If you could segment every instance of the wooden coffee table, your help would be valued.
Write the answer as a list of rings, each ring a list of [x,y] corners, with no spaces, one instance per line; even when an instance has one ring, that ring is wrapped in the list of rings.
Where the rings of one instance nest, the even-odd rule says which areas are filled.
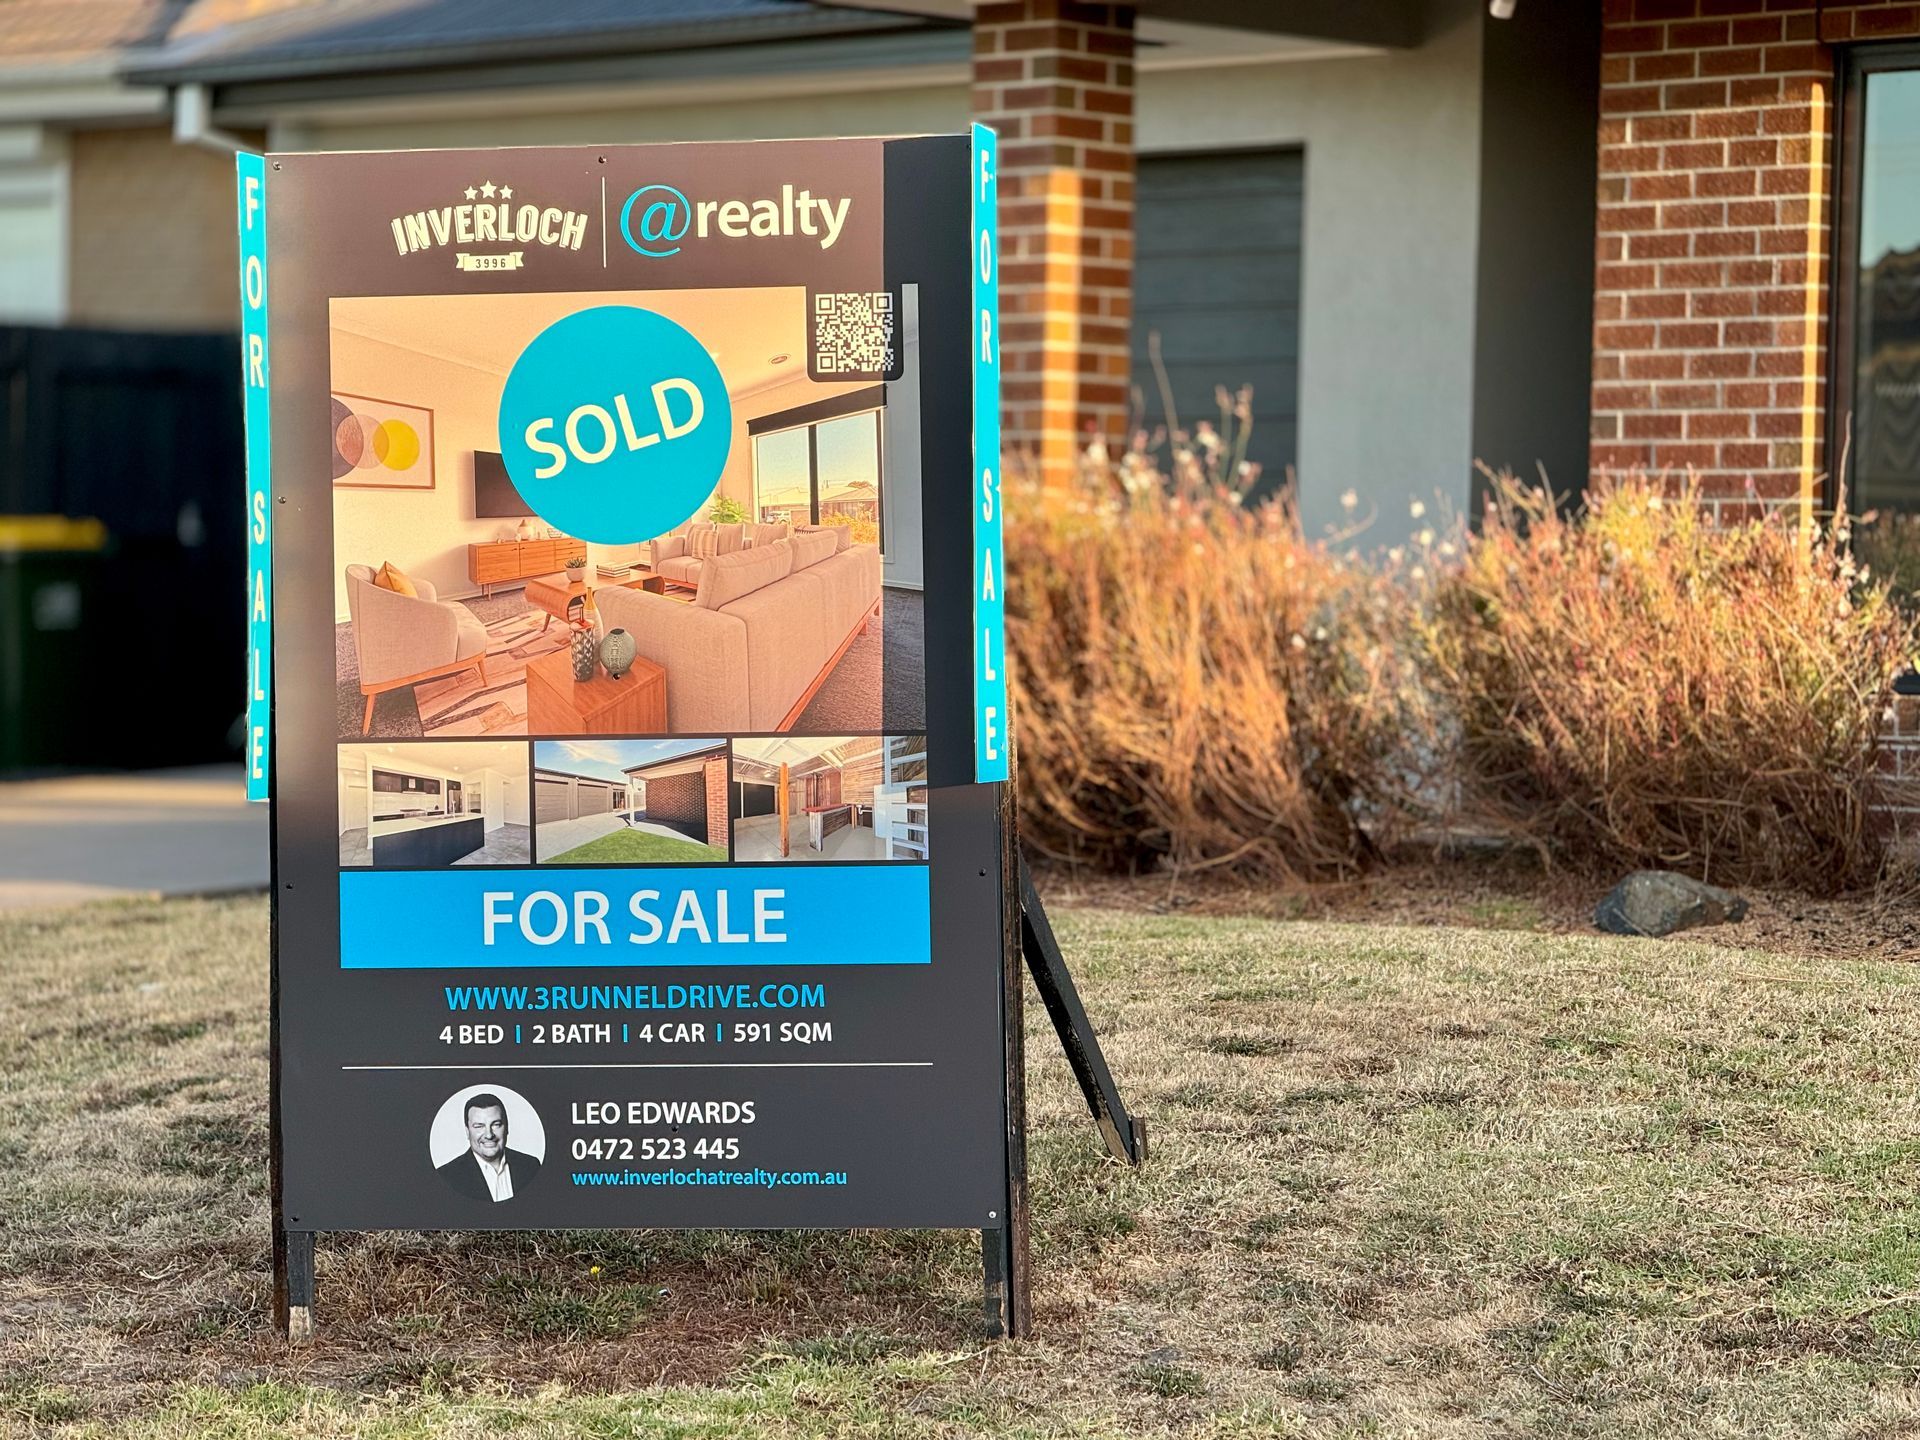
[[[525,597],[531,605],[545,612],[549,618],[542,628],[543,635],[554,618],[569,623],[571,608],[582,603],[589,592],[584,582],[568,581],[563,575],[528,579],[525,588]]]
[[[526,598],[533,607],[545,612],[549,618],[539,633],[545,634],[553,619],[559,619],[564,623],[572,623],[574,610],[579,607],[594,588],[582,582],[566,582],[554,577],[544,577],[529,580],[525,587]],[[671,582],[657,574],[648,571],[617,582],[602,582],[602,589],[609,583],[624,588],[636,589],[668,597]],[[690,589],[686,593],[688,599],[695,592]]]
[[[570,649],[563,649],[528,662],[526,672],[529,735],[663,735],[667,733],[666,674],[661,666],[637,656],[623,678],[615,681],[600,667],[589,681],[574,679]]]
[[[643,589],[647,592],[678,600],[689,601],[697,594],[697,586],[671,579],[657,572],[637,569],[631,579],[619,583],[631,588]]]

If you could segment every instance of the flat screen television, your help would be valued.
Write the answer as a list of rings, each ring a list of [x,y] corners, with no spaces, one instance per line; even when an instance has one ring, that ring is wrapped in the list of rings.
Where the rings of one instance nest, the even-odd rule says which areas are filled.
[[[535,515],[509,479],[501,453],[475,451],[473,455],[475,514],[477,518],[525,517]]]

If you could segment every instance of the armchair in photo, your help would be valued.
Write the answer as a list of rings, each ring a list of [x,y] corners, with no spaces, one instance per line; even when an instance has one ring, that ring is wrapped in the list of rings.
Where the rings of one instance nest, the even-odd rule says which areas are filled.
[[[413,596],[377,585],[373,568],[357,564],[345,567],[352,636],[358,666],[360,693],[366,698],[362,734],[370,733],[375,698],[380,694],[474,668],[484,684],[488,635],[480,620],[462,603],[438,600],[435,588],[428,581],[412,579]]]

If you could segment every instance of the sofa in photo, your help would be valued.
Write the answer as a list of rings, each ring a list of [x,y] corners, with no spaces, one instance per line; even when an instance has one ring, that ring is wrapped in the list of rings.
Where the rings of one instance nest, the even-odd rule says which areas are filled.
[[[877,546],[852,544],[846,526],[798,531],[774,543],[686,558],[699,561],[691,599],[610,586],[595,593],[603,623],[632,634],[639,655],[665,671],[668,729],[675,734],[772,732],[790,729],[853,645],[881,619],[881,563]],[[839,720],[847,728],[880,728],[882,688],[876,683],[860,696],[847,696]]]
[[[696,589],[706,559],[775,543],[793,533],[789,523],[717,523],[709,521],[695,521],[650,542],[645,551],[652,571],[674,588]]]

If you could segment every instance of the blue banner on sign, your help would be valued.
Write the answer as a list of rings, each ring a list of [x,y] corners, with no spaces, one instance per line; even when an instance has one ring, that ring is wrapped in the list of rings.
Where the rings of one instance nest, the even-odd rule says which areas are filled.
[[[387,969],[640,966],[929,964],[931,959],[929,871],[919,864],[837,866],[804,864],[674,868],[343,872],[340,877],[341,964],[344,969]]]
[[[981,784],[1008,779],[1007,688],[1005,664],[1001,494],[1000,344],[998,330],[997,137],[989,127],[973,125],[970,189],[973,312],[972,340],[974,488],[973,551],[974,619],[975,781]]]
[[[262,156],[243,152],[236,156],[241,299],[247,534],[248,686],[245,745],[246,792],[249,802],[269,799],[269,730],[271,719],[272,643],[271,620],[271,509],[268,497],[271,481],[271,424],[268,355],[266,246],[266,162]]]

